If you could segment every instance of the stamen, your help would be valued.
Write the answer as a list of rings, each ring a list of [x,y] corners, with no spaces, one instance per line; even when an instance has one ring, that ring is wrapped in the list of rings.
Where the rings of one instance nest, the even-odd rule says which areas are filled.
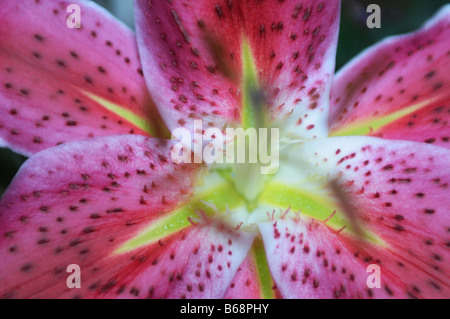
[[[300,213],[301,211],[300,210],[295,212],[294,211],[294,215],[293,219],[295,222],[299,222],[301,220]]]
[[[283,221],[288,213],[289,213],[291,209],[291,205],[289,205],[289,207],[284,213],[281,217],[281,218]]]
[[[195,223],[191,217],[188,217],[187,219],[193,226],[197,226],[198,224],[196,221]]]
[[[276,219],[274,217],[275,211],[274,209],[271,216],[268,211],[267,213],[269,220],[273,221]]]
[[[200,202],[211,208],[216,215],[220,213],[216,205],[215,205],[211,203],[205,202],[207,201],[200,200]],[[228,211],[228,204],[227,206],[227,213]]]
[[[204,210],[200,209],[199,209],[195,211],[195,215],[196,214],[198,218],[187,217],[187,220],[194,226],[196,226],[202,223],[208,223],[210,220]]]
[[[346,228],[346,226],[343,226],[342,228],[337,231],[336,230],[336,234],[338,234]]]
[[[363,237],[363,232],[361,226],[361,222],[360,217],[358,212],[351,203],[352,203],[351,199],[349,195],[339,184],[338,179],[332,179],[329,184],[331,189],[340,202],[342,206],[344,215],[350,222],[352,228],[355,232],[358,237]]]
[[[323,221],[325,224],[336,214],[336,210],[334,210],[332,214],[326,219]]]

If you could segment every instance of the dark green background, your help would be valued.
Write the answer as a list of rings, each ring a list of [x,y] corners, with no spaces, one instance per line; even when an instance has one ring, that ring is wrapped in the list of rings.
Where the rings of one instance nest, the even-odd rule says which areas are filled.
[[[390,35],[408,32],[418,28],[442,6],[449,2],[440,0],[342,0],[342,9],[341,26],[337,56],[337,70],[339,68],[366,47]],[[25,158],[10,151],[5,149],[0,149],[0,195],[5,190]],[[368,15],[366,11],[367,6],[372,3],[380,5],[382,12],[382,25],[381,29],[368,29],[366,25],[366,20]],[[127,2],[132,0],[98,0],[99,3],[109,9],[116,8],[115,14],[122,17],[125,22],[132,26],[133,20],[129,10],[117,6],[117,1]]]

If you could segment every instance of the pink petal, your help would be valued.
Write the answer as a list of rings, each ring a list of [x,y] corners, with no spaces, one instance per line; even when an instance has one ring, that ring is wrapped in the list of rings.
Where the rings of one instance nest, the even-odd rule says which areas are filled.
[[[178,1],[143,1],[136,1],[137,36],[148,87],[169,129],[184,126],[192,130],[193,120],[202,119],[210,126],[222,127],[227,123],[239,121],[241,110],[240,82],[242,77],[241,54],[243,35],[249,43],[255,60],[260,82],[266,91],[270,114],[277,121],[290,115],[290,125],[280,125],[289,133],[304,137],[325,136],[327,132],[326,120],[331,76],[334,71],[334,56],[336,47],[339,18],[339,1],[316,2],[311,0],[300,3],[293,1],[259,1],[255,0],[237,1],[198,1],[194,4]]]
[[[130,112],[145,121],[155,113],[143,79],[134,34],[103,9],[91,2],[42,0],[27,2],[17,2],[5,1],[0,8],[2,27],[0,31],[0,130],[0,143],[11,147],[22,154],[29,155],[60,143],[97,136],[134,133],[144,135],[149,135],[148,131],[112,112],[84,93],[93,94]],[[69,15],[65,9],[71,4],[77,4],[81,7],[82,25],[81,29],[69,29],[66,25],[66,20]]]
[[[306,143],[298,150],[302,157],[321,172],[327,172],[330,179],[337,179],[339,184],[348,194],[351,199],[351,203],[366,227],[380,238],[388,245],[384,254],[388,259],[400,263],[388,262],[382,258],[382,264],[389,272],[402,274],[403,282],[409,289],[402,291],[402,298],[410,294],[426,297],[448,297],[450,284],[449,268],[450,216],[447,212],[450,208],[450,198],[447,193],[450,180],[450,151],[444,148],[420,143],[404,141],[392,141],[366,137],[341,137]],[[410,290],[414,287],[419,288],[420,294]],[[378,259],[377,254],[373,254],[373,260]]]
[[[250,252],[238,269],[232,281],[225,294],[224,299],[257,299],[261,298],[261,289],[256,267],[254,259]]]
[[[253,243],[253,245],[247,256],[238,269],[225,294],[224,299],[279,299],[281,296],[275,284],[268,268],[263,242],[260,238],[256,238]]]
[[[0,296],[17,298],[28,297],[72,297],[78,294],[84,296],[90,291],[89,287],[96,287],[101,273],[109,274],[130,264],[130,255],[110,255],[127,241],[134,237],[140,230],[164,216],[186,198],[191,189],[197,167],[193,165],[187,166],[175,165],[167,158],[172,144],[166,141],[128,135],[122,136],[105,137],[79,142],[72,142],[40,152],[26,162],[0,201],[0,264],[2,271],[0,278]],[[69,264],[78,264],[81,268],[83,290],[69,290],[66,285],[67,274],[66,269]]]
[[[104,298],[113,298],[118,297],[117,288],[125,286],[125,290],[119,294],[119,298],[174,298],[189,299],[222,298],[237,270],[247,254],[254,238],[253,234],[231,230],[222,225],[211,223],[206,223],[182,231],[174,236],[175,240],[170,238],[152,246],[142,248],[131,253],[136,259],[128,263],[127,267],[123,267],[118,271],[108,274],[104,282],[115,282],[117,287],[107,291],[97,290],[92,296]]]
[[[382,266],[383,289],[369,289],[365,283],[369,274],[365,270],[369,263],[364,261],[365,254],[361,253],[355,245],[351,246],[332,230],[320,223],[306,218],[296,221],[290,219],[271,222],[260,225],[260,229],[262,234],[266,249],[270,268],[282,296],[286,298],[308,299],[319,298],[367,298],[371,297],[384,298],[401,293]],[[357,257],[353,254],[359,251]],[[379,253],[376,249],[371,252]],[[374,254],[377,259],[378,254]]]
[[[447,40],[450,36],[450,6],[446,6],[419,31],[406,35],[391,37],[368,49],[352,61],[338,73],[333,84],[330,123],[332,134],[343,132],[348,128],[362,123],[366,130],[354,133],[358,135],[364,134],[392,139],[403,139],[429,143],[449,147],[450,133],[450,109],[448,105],[450,101],[450,53]],[[395,116],[382,125],[376,125],[373,121],[386,117]]]

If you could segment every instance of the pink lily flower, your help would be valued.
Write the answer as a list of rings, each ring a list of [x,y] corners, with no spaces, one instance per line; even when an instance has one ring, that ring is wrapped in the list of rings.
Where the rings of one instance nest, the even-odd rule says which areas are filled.
[[[334,76],[334,63],[339,23],[340,1],[232,1],[136,1],[136,36],[101,8],[87,1],[0,1],[0,145],[30,156],[0,201],[0,296],[7,298],[429,298],[449,298],[450,197],[448,188],[450,181],[450,79],[450,6],[445,7],[416,33],[389,38],[362,53]],[[265,179],[251,178],[254,166],[244,171],[231,167],[173,163],[170,152],[176,141],[166,140],[164,125],[171,131],[181,126],[193,130],[193,121],[201,119],[210,127],[249,126],[261,111],[251,98],[254,88],[265,95],[264,125],[280,128],[282,145],[278,172]],[[82,26],[79,30],[66,28],[66,8],[73,3],[81,5]],[[66,268],[73,263],[81,267],[81,288],[68,289]],[[368,287],[368,265],[380,266],[381,288]]]

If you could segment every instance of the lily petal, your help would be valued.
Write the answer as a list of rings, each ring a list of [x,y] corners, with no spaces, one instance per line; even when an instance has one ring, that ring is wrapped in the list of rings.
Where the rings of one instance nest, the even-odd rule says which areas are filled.
[[[224,299],[257,299],[261,297],[260,289],[255,262],[251,253],[245,258],[244,261],[237,270],[236,274],[231,283],[225,294]]]
[[[198,167],[194,165],[186,166],[173,164],[166,156],[170,153],[171,142],[137,136],[127,135],[96,138],[86,141],[72,142],[40,152],[25,163],[0,201],[0,225],[1,230],[0,251],[2,273],[0,277],[0,296],[17,298],[30,297],[70,297],[92,293],[98,285],[97,281],[102,279],[101,271],[108,275],[128,265],[134,252],[125,253],[116,252],[123,244],[136,236],[142,229],[158,221],[185,199],[191,189]],[[82,289],[69,290],[66,285],[66,267],[74,263],[81,267]]]
[[[134,260],[125,267],[105,278],[106,282],[115,282],[117,287],[127,287],[119,297],[124,298],[179,298],[183,299],[202,298],[222,298],[226,290],[250,248],[255,234],[235,231],[219,224],[209,222],[204,224],[193,226],[180,232],[149,247],[143,247],[126,255],[129,261],[130,256],[135,256]],[[117,297],[117,288],[109,290],[107,294],[100,289],[93,295],[97,297],[110,298]],[[136,291],[144,292],[137,295]]]
[[[288,219],[275,222],[269,222],[259,225],[267,253],[269,265],[282,296],[286,298],[367,298],[371,297],[384,298],[401,293],[397,286],[392,284],[392,279],[388,277],[383,266],[382,271],[383,289],[369,289],[365,283],[369,274],[365,270],[369,263],[365,260],[360,247],[348,245],[345,241],[341,241],[341,236],[317,221],[306,218],[299,220]],[[371,251],[376,258],[380,258],[376,249]]]
[[[294,1],[259,1],[255,0],[239,1],[197,1],[195,5],[179,1],[162,2],[138,0],[136,4],[137,37],[148,88],[164,120],[171,130],[184,125],[193,132],[193,120],[202,118],[208,125],[221,128],[227,124],[238,122],[242,116],[242,59],[244,43],[248,43],[254,59],[255,68],[263,93],[269,108],[269,117],[285,130],[284,134],[305,138],[319,137],[327,135],[328,102],[331,78],[334,71],[334,60],[339,20],[339,1],[305,1],[301,4]]]
[[[225,294],[224,299],[268,299],[279,298],[280,295],[273,280],[268,266],[263,244],[260,238],[256,238],[252,248],[242,264],[238,269],[237,272]]]
[[[152,121],[157,119],[157,114],[146,89],[139,60],[136,42],[133,32],[120,23],[105,10],[92,2],[76,1],[57,1],[42,0],[17,2],[3,1],[0,7],[2,26],[0,33],[0,138],[3,146],[8,146],[25,155],[29,155],[52,146],[65,142],[99,136],[134,133],[144,135],[155,135]],[[66,21],[69,15],[66,11],[70,4],[80,5],[81,13],[81,28],[68,29]]]
[[[446,147],[450,146],[450,109],[448,105],[450,101],[450,53],[447,40],[450,36],[450,5],[447,5],[420,30],[413,33],[389,38],[363,52],[340,71],[333,82],[330,116],[331,135],[368,135],[394,139],[402,139],[430,143]]]
[[[449,150],[441,147],[408,141],[392,141],[369,137],[339,137],[304,143],[296,152],[296,162],[300,163],[298,156],[303,160],[302,164],[317,168],[316,173],[336,181],[349,198],[352,207],[366,228],[382,240],[377,246],[399,263],[389,263],[373,254],[373,260],[381,259],[390,273],[403,272],[405,286],[418,288],[420,292],[414,295],[429,297],[449,295],[450,280],[448,267],[450,234],[450,217],[447,213],[450,207],[450,200],[448,195],[450,158]]]

